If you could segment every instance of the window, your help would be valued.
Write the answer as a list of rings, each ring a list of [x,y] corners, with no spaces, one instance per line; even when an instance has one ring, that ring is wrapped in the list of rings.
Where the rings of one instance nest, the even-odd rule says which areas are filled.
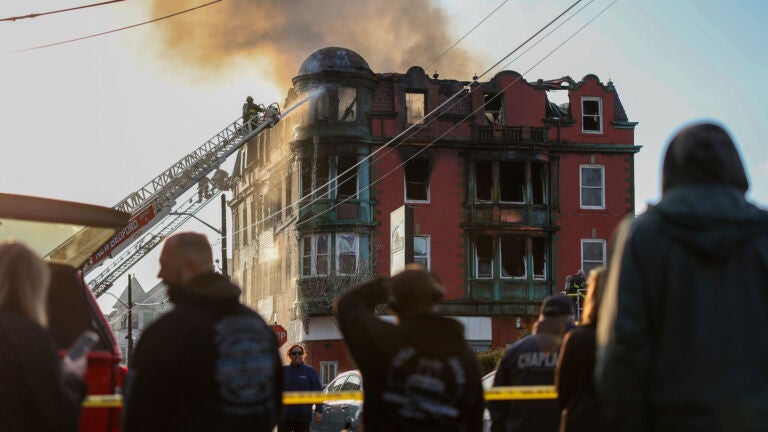
[[[340,390],[345,391],[359,391],[361,388],[361,380],[358,375],[350,374]]]
[[[602,133],[602,98],[596,97],[582,97],[582,131],[586,133]]]
[[[302,237],[302,276],[324,276],[329,274],[329,234],[317,234]]]
[[[581,208],[592,209],[605,209],[604,171],[604,166],[600,165],[580,165],[580,204]]]
[[[405,178],[405,200],[409,202],[429,202],[429,184],[430,168],[429,159],[416,157],[407,161],[404,166]]]
[[[474,182],[474,202],[491,202],[523,204],[546,205],[547,201],[548,170],[546,163],[515,161],[475,161],[472,173]]]
[[[320,378],[323,386],[325,386],[330,382],[337,376],[338,372],[338,361],[320,361]]]
[[[485,117],[489,125],[504,125],[503,93],[498,94],[486,93],[484,97]]]
[[[315,164],[312,157],[306,157],[301,159],[301,198],[327,198],[329,173],[330,169],[329,164],[329,158],[326,156],[318,156]]]
[[[504,234],[499,236],[481,235],[474,237],[475,269],[475,277],[479,279],[487,279],[498,277],[505,279],[546,280],[547,273],[548,240],[543,237],[531,237],[522,235]],[[499,269],[497,274],[495,268]]]
[[[476,278],[491,278],[493,275],[493,236],[478,236],[475,241],[475,252],[476,274]]]
[[[426,94],[422,92],[405,92],[406,106],[406,122],[409,124],[424,124],[424,115],[426,112]]]
[[[338,118],[340,121],[353,122],[356,120],[356,89],[349,87],[340,87],[338,90]]]
[[[430,236],[414,236],[414,262],[422,265],[428,269],[430,269]]]
[[[582,239],[581,244],[582,268],[587,276],[590,270],[599,266],[605,265],[606,248],[606,244],[605,240],[592,240]]]
[[[358,238],[355,234],[349,233],[340,233],[336,235],[337,274],[354,274],[357,270],[359,245]]]
[[[356,155],[337,155],[336,169],[337,177],[336,197],[341,198],[357,197],[358,184],[357,169],[356,165],[358,161]]]

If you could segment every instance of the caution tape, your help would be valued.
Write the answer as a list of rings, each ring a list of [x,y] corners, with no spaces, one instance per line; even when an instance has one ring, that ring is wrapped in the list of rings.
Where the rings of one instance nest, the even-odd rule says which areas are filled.
[[[532,400],[557,399],[557,393],[554,386],[513,386],[509,387],[494,387],[484,392],[485,399],[489,401],[512,400]],[[363,392],[357,391],[347,391],[331,393],[299,391],[284,391],[283,396],[283,405],[290,405],[314,404],[329,401],[341,401],[345,400],[356,401],[363,401]],[[122,395],[88,395],[83,403],[83,408],[118,408],[122,406]]]

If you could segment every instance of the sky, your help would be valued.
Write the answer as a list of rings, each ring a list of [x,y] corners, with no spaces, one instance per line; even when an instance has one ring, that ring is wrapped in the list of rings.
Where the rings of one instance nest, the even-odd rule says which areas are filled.
[[[265,105],[276,101],[282,105],[299,66],[312,52],[331,45],[349,48],[363,56],[375,72],[401,72],[416,64],[445,78],[467,80],[486,71],[574,2],[570,0],[400,0],[387,2],[343,0],[308,1],[224,0],[161,21],[70,43],[32,50],[28,49],[129,26],[205,4],[212,0],[128,0],[96,7],[0,23],[0,135],[4,152],[0,160],[0,191],[113,206],[209,139],[238,117],[246,95]],[[636,121],[635,144],[643,147],[635,158],[637,214],[660,199],[660,164],[669,138],[682,126],[695,121],[717,121],[731,132],[739,148],[752,185],[747,198],[768,208],[768,151],[763,111],[768,97],[762,74],[768,67],[764,40],[768,40],[768,3],[758,0],[592,0],[583,0],[571,12],[582,10],[519,58],[515,54],[501,64],[532,81],[570,76],[577,81],[589,73],[614,83],[630,121]],[[0,5],[0,20],[100,2],[95,0],[4,0]],[[156,284],[158,249],[130,270],[147,290]],[[197,216],[216,226],[220,225],[220,206],[217,200]],[[207,233],[217,251],[220,240],[212,230],[192,219],[184,228]],[[128,283],[124,274],[110,292],[118,296]],[[101,306],[112,306],[108,296],[100,297]],[[465,35],[455,48],[439,56]],[[230,172],[233,159],[223,165]],[[503,69],[492,69],[486,79]]]

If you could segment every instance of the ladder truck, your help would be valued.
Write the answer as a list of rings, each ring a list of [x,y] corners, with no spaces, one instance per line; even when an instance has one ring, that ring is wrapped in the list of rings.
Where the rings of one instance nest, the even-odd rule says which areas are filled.
[[[227,158],[264,129],[273,127],[280,119],[281,115],[278,103],[273,103],[260,111],[258,115],[248,120],[241,117],[230,124],[210,139],[114,206],[114,208],[132,214],[129,223],[88,259],[80,269],[87,276],[92,273],[89,284],[94,296],[98,297],[108,290],[117,279],[218,195],[229,188],[229,179],[226,173],[219,168]],[[65,250],[71,250],[87,243],[105,241],[94,237],[93,232],[86,227],[48,255],[54,257]],[[204,191],[199,191],[198,200],[186,200],[177,207],[177,200],[194,186],[205,187]],[[210,180],[208,177],[215,169],[215,173]],[[110,257],[109,265],[102,268]]]

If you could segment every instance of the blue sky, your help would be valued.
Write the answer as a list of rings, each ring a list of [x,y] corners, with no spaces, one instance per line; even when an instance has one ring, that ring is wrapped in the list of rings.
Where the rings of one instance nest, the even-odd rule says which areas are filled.
[[[288,88],[272,82],[269,68],[258,54],[236,58],[204,74],[175,61],[183,54],[158,47],[158,32],[168,21],[56,47],[19,53],[15,50],[127,26],[156,17],[149,0],[134,0],[77,12],[0,23],[0,132],[4,142],[4,157],[0,159],[0,191],[47,196],[112,206],[208,139],[237,117],[245,94],[261,102],[284,101]],[[667,141],[677,128],[692,121],[715,120],[726,126],[736,139],[751,179],[749,197],[765,208],[768,204],[768,153],[763,118],[768,95],[762,74],[768,67],[766,52],[768,3],[759,1],[620,0],[566,44],[524,76],[530,81],[568,75],[577,80],[592,72],[604,82],[612,79],[631,121],[638,121],[634,141],[643,148],[635,159],[637,212],[660,198],[659,167]],[[474,73],[481,73],[573,2],[569,1],[510,0],[457,47],[471,52],[478,62]],[[508,68],[524,73],[612,1],[583,0],[584,10]],[[450,41],[459,39],[503,0],[436,1],[447,17]],[[369,41],[334,35],[332,28],[316,46],[307,45],[296,54],[300,59],[331,43],[357,50],[377,72],[393,71],[387,64],[377,64]],[[85,4],[85,0],[43,0],[33,3],[21,0],[7,0],[0,4],[0,18]],[[132,269],[147,288],[156,284],[157,252]],[[205,210],[201,217],[218,226],[219,205]],[[219,4],[193,12],[202,16],[219,14]],[[208,233],[216,243],[210,230],[193,221],[186,228]],[[413,63],[424,67],[433,59],[421,58]],[[338,14],[344,14],[341,1],[323,4],[339,5]],[[440,77],[467,80],[472,76],[446,76]],[[115,286],[124,287],[128,279],[124,276]],[[440,63],[451,62],[451,52]],[[186,6],[205,3],[188,0]]]

